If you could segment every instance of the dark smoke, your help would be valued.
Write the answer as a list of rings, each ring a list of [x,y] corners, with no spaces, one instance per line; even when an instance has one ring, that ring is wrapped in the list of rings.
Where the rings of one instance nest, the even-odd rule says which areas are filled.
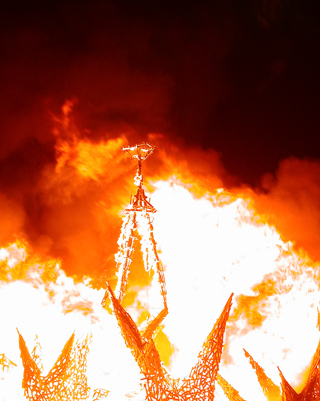
[[[116,248],[120,219],[109,212],[129,188],[127,181],[134,169],[126,171],[131,165],[117,161],[110,169],[120,168],[110,179],[103,178],[99,181],[75,181],[72,168],[66,167],[70,180],[53,182],[57,154],[54,116],[60,116],[62,106],[67,99],[78,99],[73,115],[81,136],[94,143],[125,135],[128,140],[146,140],[148,133],[162,133],[164,145],[170,143],[188,160],[190,171],[198,172],[205,185],[249,185],[262,188],[261,204],[276,211],[279,200],[295,198],[300,200],[288,201],[292,226],[282,225],[287,239],[294,239],[318,258],[314,242],[305,231],[303,236],[297,227],[303,223],[311,225],[312,238],[318,239],[320,231],[317,223],[310,224],[307,218],[295,219],[291,218],[302,204],[302,211],[318,210],[318,188],[312,193],[320,153],[318,145],[319,63],[318,51],[320,26],[311,5],[297,1],[194,1],[182,3],[170,1],[96,1],[11,3],[2,8],[0,74],[2,81],[0,96],[0,208],[2,225],[0,237],[3,244],[22,234],[38,249],[66,261],[68,273],[95,271],[103,271]],[[298,159],[281,163],[278,174],[267,184],[261,184],[261,177],[266,173],[275,174],[280,160],[293,156]],[[105,203],[106,216],[96,210],[102,199]],[[298,160],[305,157],[314,158],[312,162]],[[297,192],[311,195],[294,197]],[[89,228],[95,218],[95,228]]]

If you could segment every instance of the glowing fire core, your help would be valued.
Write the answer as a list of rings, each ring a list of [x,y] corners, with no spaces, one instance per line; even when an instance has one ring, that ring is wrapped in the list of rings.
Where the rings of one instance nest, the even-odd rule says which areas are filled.
[[[164,158],[168,175],[162,178],[156,175],[150,180],[151,200],[145,203],[141,177],[136,178],[137,194],[124,218],[117,257],[119,286],[114,293],[108,285],[105,309],[109,310],[109,298],[114,316],[100,306],[106,289],[96,289],[90,278],[80,281],[65,274],[60,260],[37,254],[25,240],[20,239],[0,249],[1,276],[0,289],[2,331],[0,335],[0,399],[5,400],[118,400],[203,399],[261,401],[266,400],[319,400],[318,300],[320,268],[305,257],[294,252],[291,244],[282,240],[276,229],[258,218],[246,197],[221,190],[211,193],[195,183],[190,172],[190,181],[176,175],[179,168],[168,153]],[[125,140],[120,138],[95,144],[79,139],[65,147],[60,140],[54,179],[64,183],[65,202],[75,194],[77,183],[98,182],[105,169],[104,162],[97,156],[108,150],[112,157],[120,152]],[[128,258],[133,259],[133,243],[129,242],[135,236],[140,238],[144,267],[150,267],[146,284],[138,280],[133,263],[130,275],[122,276],[129,271]],[[97,201],[95,211],[98,222],[108,206]],[[235,304],[231,310],[231,299],[224,310],[223,304],[233,291]],[[39,337],[31,353],[27,347],[33,340],[36,332]],[[203,383],[208,377],[206,371],[210,371],[210,382],[204,391]],[[152,204],[159,211],[150,218]],[[74,174],[68,182],[64,174]],[[120,337],[119,328],[126,342]],[[156,305],[150,313],[150,305]],[[92,164],[95,155],[97,164]]]

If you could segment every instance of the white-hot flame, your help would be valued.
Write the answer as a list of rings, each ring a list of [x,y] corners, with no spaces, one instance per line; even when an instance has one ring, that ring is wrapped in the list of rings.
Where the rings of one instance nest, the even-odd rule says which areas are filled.
[[[291,244],[283,242],[275,228],[259,222],[245,200],[239,197],[230,198],[221,190],[214,195],[197,198],[181,182],[171,181],[155,182],[151,202],[157,209],[153,224],[160,258],[165,266],[169,313],[164,322],[164,330],[175,350],[169,368],[174,377],[181,377],[189,373],[202,346],[231,292],[235,292],[235,302],[227,330],[226,345],[221,365],[221,373],[239,392],[246,401],[265,401],[253,371],[243,353],[243,347],[258,361],[275,383],[279,385],[278,365],[292,385],[299,385],[302,374],[309,364],[318,342],[317,315],[319,283],[319,266],[313,266],[292,251]],[[87,373],[89,386],[104,388],[110,391],[108,400],[144,399],[139,383],[140,375],[129,350],[125,346],[114,317],[100,306],[105,291],[91,288],[89,279],[79,284],[63,272],[58,261],[51,261],[49,279],[46,275],[45,261],[28,262],[28,252],[19,243],[0,250],[2,269],[0,288],[0,319],[2,328],[0,332],[0,352],[17,365],[7,372],[0,382],[0,401],[25,400],[21,389],[22,367],[19,353],[17,327],[31,350],[36,334],[42,346],[44,371],[50,370],[70,335],[74,330],[79,338],[92,333]],[[137,299],[147,306],[149,301],[160,288],[140,289]],[[141,248],[150,265],[154,264],[151,242],[147,239]],[[221,391],[217,388],[217,400],[227,400]],[[150,228],[140,220],[141,230]],[[125,241],[126,237],[122,231],[120,238]]]
[[[4,353],[6,357],[17,365],[8,371],[0,382],[0,401],[19,400],[25,400],[21,386],[22,381],[23,369],[19,351],[17,327],[25,339],[31,353],[36,335],[42,348],[44,375],[51,369],[71,334],[75,331],[77,338],[84,339],[88,334],[92,334],[87,371],[88,383],[91,388],[104,388],[110,391],[108,399],[127,400],[127,394],[139,392],[139,374],[129,352],[124,345],[118,328],[115,319],[101,307],[101,301],[105,292],[92,289],[89,284],[89,280],[83,283],[75,283],[73,279],[66,276],[57,263],[55,270],[56,277],[50,281],[44,281],[42,275],[45,268],[45,262],[28,266],[27,274],[24,279],[14,280],[0,282],[0,302],[1,306],[0,315],[1,326],[0,337],[0,353]],[[29,260],[24,247],[20,249],[18,245],[13,245],[5,249],[1,249],[2,263],[15,261],[10,267],[19,268],[19,264]],[[127,368],[123,369],[122,360]],[[21,255],[20,261],[15,255]]]
[[[166,267],[165,275],[167,284],[169,313],[165,321],[165,331],[176,350],[172,358],[171,371],[177,377],[185,375],[193,364],[202,344],[222,309],[224,303],[231,292],[235,292],[235,309],[241,296],[246,297],[248,311],[240,312],[235,320],[230,319],[227,330],[226,349],[221,366],[221,373],[241,394],[246,401],[265,400],[254,373],[244,355],[243,348],[248,350],[276,383],[280,382],[277,366],[281,368],[289,382],[298,387],[301,375],[309,365],[318,343],[317,314],[319,283],[319,266],[309,266],[307,262],[292,251],[290,243],[284,243],[274,228],[258,222],[253,211],[249,209],[245,200],[238,198],[228,201],[228,195],[220,191],[216,196],[207,196],[197,200],[182,183],[172,182],[155,182],[156,189],[152,196],[152,202],[159,212],[155,216],[155,235],[161,251],[161,258]],[[250,321],[248,314],[261,316],[262,322]],[[275,288],[267,289],[270,282]]]

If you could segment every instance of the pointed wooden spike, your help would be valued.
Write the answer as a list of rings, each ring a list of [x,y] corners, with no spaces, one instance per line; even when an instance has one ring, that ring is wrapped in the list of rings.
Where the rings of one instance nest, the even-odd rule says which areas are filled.
[[[47,376],[47,379],[50,381],[55,377],[59,376],[62,377],[67,369],[71,359],[71,354],[73,346],[75,334],[73,333],[68,340],[65,345],[60,355],[54,365],[50,371]]]
[[[255,371],[257,378],[262,389],[264,394],[268,400],[269,401],[281,401],[281,392],[280,388],[276,385],[274,383],[265,373],[264,369],[256,362],[248,352],[244,349],[245,356],[248,358],[250,363],[252,367]]]
[[[228,399],[230,401],[245,401],[240,395],[238,391],[236,390],[218,373],[217,376],[217,381],[221,388],[223,389],[224,393]]]
[[[69,338],[56,362],[50,371],[47,376],[42,376],[40,370],[35,361],[30,354],[23,338],[19,332],[19,343],[24,369],[24,373],[22,386],[24,389],[24,394],[27,400],[32,401],[47,401],[51,400],[62,401],[80,401],[88,398],[90,389],[87,383],[87,378],[85,374],[86,370],[86,360],[89,349],[88,346],[89,336],[85,341],[74,344],[75,337],[74,332]]]
[[[165,317],[166,317],[168,313],[168,309],[165,307],[149,324],[143,334],[143,336],[147,339],[151,338],[156,329],[157,329],[162,322]]]
[[[139,358],[143,348],[144,342],[142,337],[136,325],[131,317],[125,310],[115,296],[114,292],[112,291],[111,286],[107,282],[107,290],[109,297],[111,301],[113,311],[116,317],[121,330],[122,335],[128,348],[132,349],[136,353],[135,358]]]
[[[287,381],[283,375],[281,371],[278,366],[278,368],[281,379],[282,399],[284,401],[301,401],[301,399],[294,389],[292,387]]]
[[[119,301],[115,296],[109,284],[108,283],[107,288],[111,302],[114,314],[115,314],[123,336],[127,346],[131,351],[140,369],[141,374],[144,376],[144,385],[146,393],[146,401],[157,401],[171,399],[176,399],[171,397],[171,389],[173,381],[169,379],[167,372],[164,369],[158,352],[151,336],[148,339],[141,335],[135,323],[129,314],[124,310]],[[161,321],[164,313],[161,312],[160,317]]]
[[[22,387],[26,392],[28,388],[28,384],[31,380],[34,383],[38,382],[40,379],[41,372],[39,368],[35,362],[32,358],[26,345],[25,341],[23,337],[17,329],[19,337],[19,342],[20,354],[22,361],[24,369],[22,385]]]
[[[319,400],[320,396],[320,341],[319,341],[317,349],[313,357],[308,377],[306,384],[302,392],[301,393],[302,397],[305,397],[302,399],[308,400],[308,401]]]
[[[206,340],[200,353],[199,354],[197,364],[192,369],[188,378],[184,382],[182,388],[184,392],[186,400],[194,400],[203,399],[210,401],[214,399],[215,382],[219,367],[223,345],[223,341],[227,320],[228,320],[232,303],[233,294],[231,294],[220,316]]]

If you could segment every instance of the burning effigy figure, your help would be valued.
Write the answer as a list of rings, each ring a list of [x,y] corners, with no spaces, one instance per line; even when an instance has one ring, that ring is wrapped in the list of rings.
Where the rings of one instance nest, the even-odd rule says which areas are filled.
[[[141,164],[155,149],[149,143],[123,149],[138,161],[138,167],[134,182],[138,188],[137,193],[131,200],[130,207],[126,210],[127,214],[123,221],[119,242],[119,252],[115,255],[118,268],[118,282],[115,293],[108,283],[106,294],[102,303],[105,307],[105,302],[108,296],[111,301],[113,312],[117,319],[123,337],[127,346],[131,351],[144,379],[144,386],[147,401],[171,400],[176,401],[210,401],[214,399],[215,384],[222,352],[224,334],[232,303],[232,294],[228,300],[219,318],[204,343],[196,364],[192,369],[188,377],[181,380],[172,378],[165,368],[157,351],[153,337],[154,333],[168,313],[164,273],[157,254],[150,214],[156,211],[147,199],[142,185],[143,179],[141,168]],[[157,270],[164,307],[162,311],[150,322],[146,329],[141,332],[130,315],[121,304],[127,284],[127,279],[134,249],[134,240],[136,231],[142,236],[142,251],[146,270],[152,268]]]
[[[134,180],[134,182],[137,187],[137,193],[131,199],[130,206],[126,210],[126,215],[123,220],[119,240],[118,239],[119,250],[115,257],[118,273],[118,280],[115,292],[120,302],[122,301],[126,290],[128,276],[134,250],[134,244],[137,232],[141,237],[141,248],[143,256],[144,266],[148,272],[152,269],[157,272],[165,311],[167,312],[167,304],[165,279],[163,269],[157,253],[156,244],[154,237],[151,213],[155,213],[156,210],[147,198],[143,186],[142,163],[154,150],[154,147],[149,144],[146,143],[132,147],[128,147],[123,149],[129,153],[132,158],[138,160],[138,166]],[[162,315],[167,314],[163,311]]]
[[[157,272],[163,304],[163,308],[148,326],[146,331],[147,335],[151,336],[159,326],[168,313],[167,302],[167,293],[163,268],[158,255],[156,242],[154,237],[151,213],[155,213],[156,210],[147,198],[143,186],[142,163],[147,157],[153,153],[154,147],[147,143],[142,144],[122,149],[128,152],[131,157],[138,161],[138,166],[134,180],[134,182],[137,187],[137,193],[131,199],[129,208],[126,209],[126,214],[123,220],[120,234],[118,242],[119,250],[115,256],[115,260],[117,265],[117,286],[115,290],[115,296],[121,304],[126,290],[130,267],[134,250],[134,245],[138,233],[141,237],[141,248],[145,270],[149,272],[152,270]],[[104,305],[105,298],[101,303]]]
[[[30,355],[30,353],[22,336],[19,332],[19,344],[24,371],[22,385],[26,399],[30,401],[79,401],[91,399],[92,401],[96,401],[108,395],[108,391],[101,389],[95,389],[92,394],[90,388],[87,383],[86,371],[87,361],[87,355],[89,351],[89,343],[90,339],[88,335],[83,342],[75,341],[74,333],[69,338],[56,362],[47,375],[43,376],[43,367],[41,361],[41,347],[38,341]]]

